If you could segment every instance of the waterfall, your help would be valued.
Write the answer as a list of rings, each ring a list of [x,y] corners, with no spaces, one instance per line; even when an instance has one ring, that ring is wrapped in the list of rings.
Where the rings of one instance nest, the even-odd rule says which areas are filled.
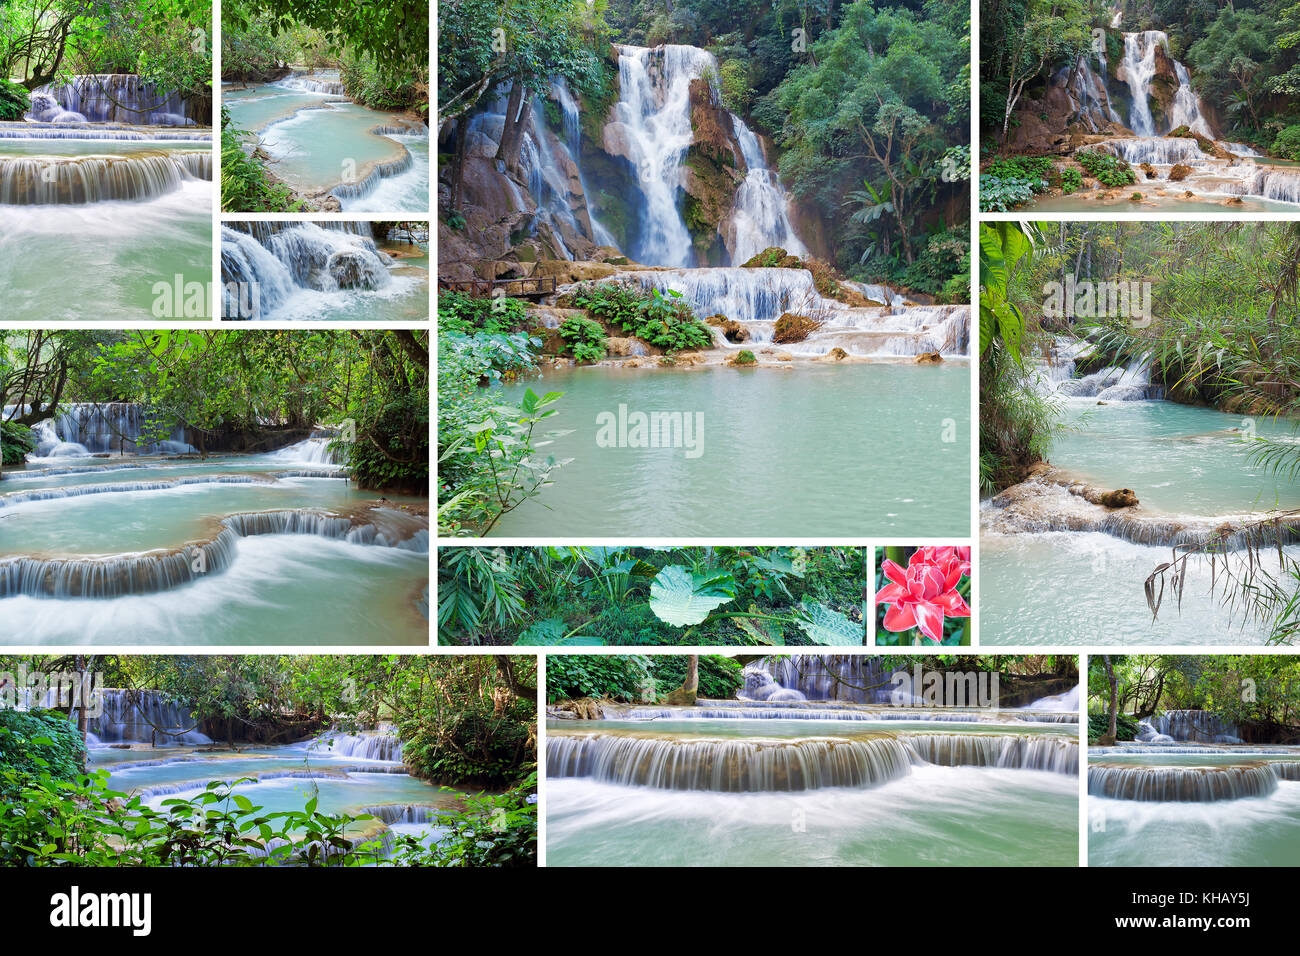
[[[44,420],[32,426],[39,442],[33,458],[83,457],[92,454],[169,455],[195,453],[196,449],[186,442],[185,427],[176,425],[168,426],[156,420],[152,411],[139,403],[61,403],[53,418]],[[31,412],[31,406],[10,406],[3,408],[3,419],[8,420]],[[167,438],[154,438],[164,434]]]
[[[904,743],[919,759],[927,763],[943,766],[965,766],[1039,770],[1076,776],[1079,765],[1079,748],[1077,739],[1047,735],[941,734],[919,733],[905,736]]]
[[[709,52],[692,46],[668,45],[652,48],[619,45],[620,98],[614,110],[613,135],[624,139],[624,155],[636,171],[642,211],[642,233],[632,249],[633,258],[645,264],[678,267],[691,266],[694,259],[691,237],[678,207],[677,194],[683,183],[683,161],[694,139],[690,98],[691,80],[717,76],[717,62]],[[736,194],[734,215],[725,236],[732,263],[742,262],[767,247],[782,246],[797,256],[807,253],[789,223],[786,197],[774,174],[767,169],[757,137],[738,116],[729,113],[747,173]]]
[[[1203,743],[1242,743],[1235,725],[1208,711],[1189,709],[1169,711],[1154,715],[1146,723],[1159,736],[1164,736],[1176,741],[1191,741]]]
[[[224,318],[254,319],[268,317],[299,293],[308,290],[328,292],[357,289],[372,290],[386,287],[392,279],[389,270],[395,260],[377,248],[366,223],[290,222],[225,222],[221,231],[221,251]]]
[[[194,153],[139,152],[121,156],[37,157],[0,157],[0,205],[80,205],[108,201],[141,201],[155,198],[179,189],[185,180],[212,178],[212,153]]]
[[[271,86],[296,92],[316,93],[336,97],[345,97],[346,93],[338,70],[295,74],[272,83]]]
[[[1096,53],[1098,70],[1094,71],[1087,56],[1080,56],[1075,63],[1061,68],[1054,78],[1054,83],[1065,88],[1069,94],[1074,105],[1075,115],[1095,133],[1111,122],[1118,123],[1123,122],[1112,105],[1106,83],[1108,65],[1104,49]]]
[[[332,434],[313,434],[312,437],[263,455],[262,459],[267,461],[292,463],[323,467],[332,467],[340,465],[339,453],[331,450],[329,446],[336,436]]]
[[[1131,106],[1128,125],[1138,137],[1150,137],[1186,125],[1194,132],[1210,138],[1214,135],[1202,113],[1199,99],[1192,85],[1189,73],[1180,62],[1172,60],[1179,83],[1168,121],[1161,130],[1157,131],[1149,101],[1151,84],[1157,73],[1156,63],[1157,51],[1161,51],[1168,57],[1168,37],[1162,30],[1124,34],[1125,53],[1122,68],[1131,96]]]
[[[733,263],[743,263],[765,249],[774,246],[784,248],[788,254],[803,257],[809,252],[795,234],[788,215],[788,199],[775,174],[768,169],[758,138],[741,119],[732,115],[735,132],[747,169],[746,177],[735,194],[735,207],[729,226],[729,240],[727,244]]]
[[[378,761],[400,763],[402,759],[402,744],[397,735],[390,733],[365,733],[353,734],[327,733],[322,735],[309,745],[309,750],[318,753],[326,753],[336,756]]]
[[[1078,773],[1078,740],[1047,735],[863,734],[850,737],[758,738],[712,738],[628,733],[553,731],[547,739],[547,772],[550,777],[586,777],[609,783],[669,790],[744,793],[801,791],[834,787],[872,788],[909,775],[914,764],[1039,770],[1064,774]]]
[[[29,116],[32,120],[62,123],[66,122],[125,123],[130,124],[176,126],[194,125],[189,104],[177,92],[165,93],[133,74],[93,74],[73,76],[65,83],[40,87],[32,92],[32,108]]]
[[[965,305],[912,306],[884,287],[845,283],[851,289],[893,304],[857,307],[820,295],[811,272],[805,269],[718,267],[714,268],[639,271],[622,274],[619,280],[637,284],[644,290],[676,291],[701,320],[718,314],[744,325],[746,335],[742,343],[729,342],[717,332],[719,347],[751,347],[773,343],[776,321],[786,312],[813,319],[820,326],[801,342],[776,344],[795,355],[820,356],[838,347],[850,355],[875,357],[912,356],[932,351],[959,357],[969,354],[970,307]]]
[[[620,98],[615,107],[615,118],[627,140],[627,158],[636,172],[642,207],[642,234],[632,248],[633,258],[646,264],[683,267],[693,264],[692,241],[677,205],[677,192],[681,185],[681,164],[693,139],[689,91],[690,80],[702,75],[714,62],[709,53],[691,46],[667,45],[653,49],[618,45]]]
[[[1266,796],[1277,790],[1279,777],[1292,780],[1300,764],[1277,765],[1261,761],[1247,764],[1217,767],[1169,766],[1136,766],[1120,764],[1092,763],[1088,771],[1088,791],[1090,795],[1145,802],[1205,802]]]
[[[1272,167],[1259,167],[1249,173],[1241,183],[1226,182],[1221,188],[1225,193],[1242,196],[1254,196],[1277,202],[1300,204],[1300,172]]]
[[[1038,377],[1038,387],[1046,393],[1069,397],[1094,397],[1101,401],[1138,401],[1157,397],[1158,389],[1151,384],[1151,357],[1146,355],[1129,362],[1126,366],[1109,366],[1078,378],[1073,377],[1076,360],[1091,352],[1091,343],[1065,341],[1057,344],[1058,361],[1054,364],[1045,364]]]
[[[363,520],[312,511],[274,511],[237,514],[221,519],[221,531],[206,541],[188,544],[185,548],[91,558],[14,557],[0,560],[0,598],[21,595],[39,598],[87,598],[104,599],[169,591],[229,568],[234,561],[238,538],[256,535],[300,534],[370,546],[394,547],[418,553],[429,552],[427,519],[395,509],[372,509]]]
[[[591,207],[590,196],[582,169],[581,158],[581,127],[578,104],[572,95],[565,80],[561,77],[552,86],[553,96],[561,108],[565,138],[564,144],[577,169],[584,196],[587,202],[587,216],[590,223],[593,241],[598,245],[619,248],[618,242],[611,232],[599,221]]]
[[[1050,696],[1036,700],[1022,709],[1053,712],[1065,712],[1077,717],[1080,705],[1081,689],[1080,685],[1076,685],[1071,690],[1064,693]]]
[[[784,688],[789,688],[799,694],[800,698],[776,698],[769,696],[767,700],[786,699],[805,699],[819,701],[844,701],[863,704],[889,702],[893,686],[882,672],[879,659],[857,655],[834,654],[803,654],[766,657],[760,663],[771,675],[775,683]]]
[[[1135,165],[1149,164],[1171,166],[1175,164],[1203,165],[1208,157],[1201,149],[1198,140],[1185,137],[1164,137],[1147,136],[1134,138],[1119,138],[1103,142],[1097,146]]]
[[[891,737],[777,739],[689,739],[605,733],[566,733],[549,734],[547,744],[547,774],[552,777],[589,777],[605,782],[670,790],[745,793],[812,790],[828,787],[874,787],[909,774],[911,761],[903,746]]]
[[[158,745],[204,745],[213,743],[210,737],[191,729],[197,722],[187,708],[160,692],[153,690],[130,691],[118,689],[103,689],[102,694],[102,715],[87,718],[87,730],[97,744],[120,743],[148,743]]]

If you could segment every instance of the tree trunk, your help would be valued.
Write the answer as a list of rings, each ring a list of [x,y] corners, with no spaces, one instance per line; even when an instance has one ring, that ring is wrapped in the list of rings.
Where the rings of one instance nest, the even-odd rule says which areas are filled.
[[[1110,687],[1110,694],[1108,710],[1108,737],[1113,746],[1117,736],[1117,709],[1118,683],[1116,674],[1109,655],[1103,655],[1102,659]]]
[[[523,132],[530,119],[532,102],[531,97],[526,99],[526,88],[520,80],[516,79],[513,84],[507,107],[501,140],[495,159],[505,163],[508,170],[518,166]]]
[[[463,179],[464,163],[467,150],[468,130],[468,123],[462,119],[457,121],[456,134],[456,148],[454,154],[451,179],[451,190],[449,208],[448,212],[456,212],[460,209]]]
[[[699,655],[689,655],[687,659],[687,671],[682,686],[668,695],[666,701],[669,705],[682,706],[694,706],[697,701]]]

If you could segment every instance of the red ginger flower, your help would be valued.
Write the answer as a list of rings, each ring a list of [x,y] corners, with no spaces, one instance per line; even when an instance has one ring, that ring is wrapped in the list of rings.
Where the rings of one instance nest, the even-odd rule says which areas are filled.
[[[917,628],[934,643],[942,643],[944,617],[970,617],[970,607],[957,590],[961,578],[970,572],[970,549],[955,547],[925,547],[914,553],[906,570],[888,558],[883,562],[882,570],[890,582],[876,594],[876,604],[886,603],[891,605],[884,618],[884,627],[892,633]]]

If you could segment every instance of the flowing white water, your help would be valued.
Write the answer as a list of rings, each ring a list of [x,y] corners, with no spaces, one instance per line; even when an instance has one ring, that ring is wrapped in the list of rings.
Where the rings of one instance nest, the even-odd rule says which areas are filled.
[[[691,237],[678,206],[678,192],[683,184],[683,162],[694,138],[690,99],[690,81],[717,74],[717,62],[709,52],[692,46],[672,45],[650,48],[619,45],[620,99],[615,108],[616,135],[625,139],[626,157],[635,169],[641,197],[642,234],[632,248],[633,258],[646,264],[679,267],[693,265],[694,256]],[[747,175],[736,193],[735,211],[728,229],[728,247],[732,263],[740,263],[769,246],[782,246],[794,255],[806,254],[788,219],[788,200],[774,174],[767,169],[758,139],[739,117],[730,114]]]
[[[1195,91],[1186,67],[1171,57],[1179,84],[1168,118],[1157,131],[1150,105],[1151,85],[1157,74],[1157,51],[1169,56],[1167,35],[1160,30],[1124,34],[1125,53],[1122,68],[1131,96],[1131,106],[1128,125],[1139,137],[1150,137],[1185,125],[1197,133],[1212,138],[1214,134],[1203,114],[1199,98]]]

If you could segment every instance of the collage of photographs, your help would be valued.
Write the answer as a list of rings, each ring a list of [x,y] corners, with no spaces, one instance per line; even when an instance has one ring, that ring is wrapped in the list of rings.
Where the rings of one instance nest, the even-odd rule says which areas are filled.
[[[1150,876],[1104,915],[1249,926],[1239,894],[1166,901],[1158,867],[1300,866],[1300,5],[1292,0],[90,0],[0,0],[0,805],[0,866],[26,868],[346,869],[642,866],[1143,867]],[[39,917],[68,927],[106,901],[74,894]]]

